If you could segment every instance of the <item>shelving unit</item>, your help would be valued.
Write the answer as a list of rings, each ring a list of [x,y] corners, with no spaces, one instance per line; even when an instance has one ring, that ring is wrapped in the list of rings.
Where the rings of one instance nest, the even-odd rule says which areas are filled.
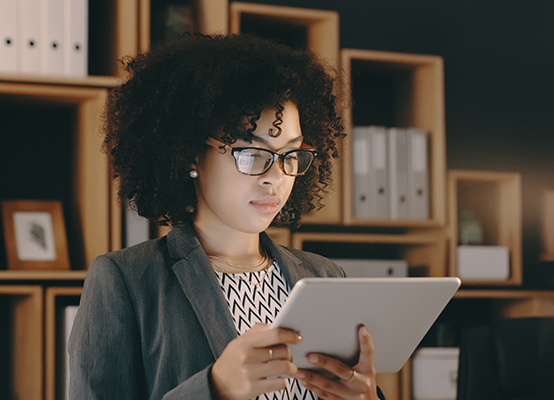
[[[449,223],[450,248],[449,275],[454,276],[458,275],[457,266],[458,228],[459,213],[466,209],[473,212],[483,227],[484,237],[484,245],[505,246],[509,248],[510,273],[509,278],[503,281],[491,280],[463,280],[464,285],[520,285],[522,281],[522,229],[521,176],[517,173],[458,170],[448,170],[448,179]]]
[[[466,281],[454,300],[456,310],[474,311],[473,304],[487,305],[483,318],[538,316],[554,316],[554,295],[550,292],[500,290],[499,285],[518,286],[521,282],[521,181],[515,174],[493,173],[478,171],[449,171],[447,184],[445,140],[443,63],[442,57],[355,49],[339,49],[339,17],[338,12],[215,0],[183,0],[177,3],[191,7],[195,30],[205,33],[251,32],[309,50],[340,74],[347,105],[354,102],[354,108],[345,110],[343,118],[347,134],[356,125],[378,125],[422,128],[428,135],[428,166],[430,186],[430,218],[424,221],[358,219],[353,213],[352,142],[349,134],[341,144],[341,158],[334,163],[334,187],[324,209],[304,218],[301,230],[293,232],[285,228],[272,228],[267,232],[279,243],[337,258],[407,259],[410,276],[456,276],[457,211],[464,202],[472,205],[483,220],[489,244],[505,245],[510,248],[511,276],[506,282]],[[64,305],[78,303],[87,267],[97,255],[121,248],[122,212],[116,198],[117,186],[111,179],[108,156],[101,151],[102,138],[100,134],[102,110],[110,89],[120,84],[122,75],[117,60],[149,49],[152,43],[152,15],[169,1],[134,0],[117,0],[110,2],[91,2],[90,19],[89,77],[75,78],[0,74],[0,116],[3,122],[3,144],[0,148],[0,185],[3,198],[60,198],[63,202],[70,249],[71,271],[8,271],[0,260],[0,340],[0,398],[54,399],[60,388],[56,378],[56,316]],[[398,374],[380,374],[377,381],[390,400],[411,400],[411,366],[409,361]],[[486,285],[498,287],[492,290],[466,290],[467,285]],[[161,227],[158,232],[165,235],[170,229]]]

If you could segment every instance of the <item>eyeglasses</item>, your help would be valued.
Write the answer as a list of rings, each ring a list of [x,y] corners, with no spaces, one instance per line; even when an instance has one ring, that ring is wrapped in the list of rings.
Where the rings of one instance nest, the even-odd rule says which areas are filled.
[[[231,153],[235,159],[236,168],[239,173],[252,176],[257,176],[262,175],[271,169],[275,161],[279,160],[278,164],[281,170],[285,175],[292,176],[299,176],[304,175],[312,164],[314,159],[317,154],[316,150],[305,144],[298,149],[291,150],[280,154],[264,148],[248,147],[232,147],[214,138],[209,138],[206,142],[207,145],[219,149],[227,147],[231,147]]]

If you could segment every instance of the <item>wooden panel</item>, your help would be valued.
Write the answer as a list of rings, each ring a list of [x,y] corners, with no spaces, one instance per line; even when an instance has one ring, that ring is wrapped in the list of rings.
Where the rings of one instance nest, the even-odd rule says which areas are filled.
[[[74,304],[76,299],[81,295],[82,287],[50,287],[46,289],[45,300],[45,361],[45,400],[53,400],[60,398],[60,394],[63,389],[58,383],[60,380],[58,374],[62,373],[59,366],[56,361],[58,351],[56,344],[58,340],[57,335],[63,334],[57,331],[56,326],[57,314],[64,310],[58,306],[63,306],[64,302],[68,304]]]
[[[0,363],[0,370],[5,378],[2,378],[3,383],[0,387],[0,398],[13,399],[42,399],[43,389],[43,293],[41,286],[0,286],[0,305],[3,309],[0,313],[0,321],[2,336],[7,335],[0,345],[0,352],[4,354]]]

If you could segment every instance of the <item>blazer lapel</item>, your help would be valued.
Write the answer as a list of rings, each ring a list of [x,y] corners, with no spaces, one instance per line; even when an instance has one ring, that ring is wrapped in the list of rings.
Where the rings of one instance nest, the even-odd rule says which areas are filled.
[[[172,268],[184,292],[191,304],[203,329],[215,359],[219,357],[229,342],[237,337],[236,329],[226,301],[209,261],[190,225],[182,225],[174,228],[168,235],[168,246],[169,254],[172,259],[180,259],[173,264]]]

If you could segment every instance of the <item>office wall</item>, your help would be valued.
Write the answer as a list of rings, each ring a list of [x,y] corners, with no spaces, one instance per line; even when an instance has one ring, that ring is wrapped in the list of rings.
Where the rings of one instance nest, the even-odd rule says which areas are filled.
[[[445,59],[447,166],[451,169],[476,169],[521,172],[523,179],[523,213],[524,279],[526,286],[539,286],[542,280],[537,265],[540,246],[542,195],[544,189],[554,189],[554,22],[554,2],[550,0],[534,0],[527,2],[516,0],[418,0],[258,0],[249,2],[332,10],[340,12],[340,47],[439,55]]]

